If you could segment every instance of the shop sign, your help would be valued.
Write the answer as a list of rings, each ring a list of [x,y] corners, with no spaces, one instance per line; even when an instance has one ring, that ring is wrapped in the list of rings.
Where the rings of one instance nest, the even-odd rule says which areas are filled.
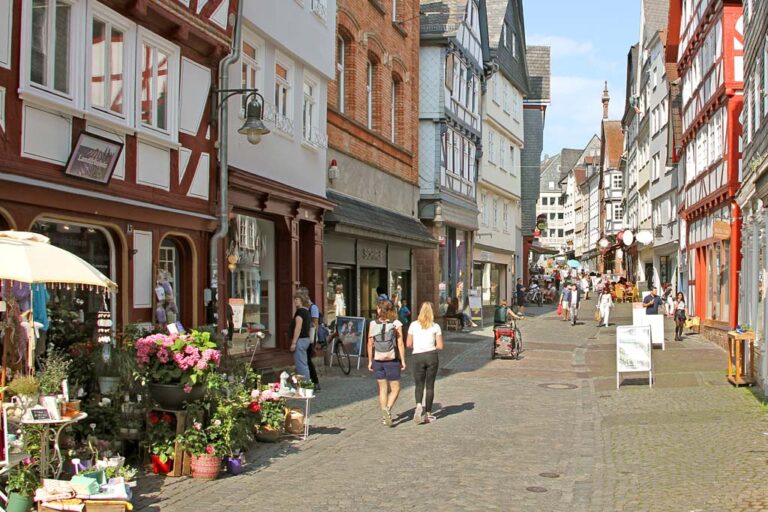
[[[477,289],[469,290],[469,304],[471,315],[471,320],[483,323],[482,322],[482,299],[481,295]]]
[[[649,385],[652,385],[652,360],[651,329],[649,326],[643,326],[633,325],[631,326],[618,326],[616,333],[617,357],[617,390],[620,383],[620,374],[626,372],[649,372]]]
[[[731,229],[731,225],[727,222],[720,220],[713,220],[713,238],[720,240],[725,240],[730,239]]]
[[[238,330],[242,328],[244,313],[245,299],[239,298],[230,298],[228,302],[232,310],[233,316],[233,329]]]
[[[65,174],[76,177],[105,184],[110,181],[124,144],[82,131],[65,167]]]

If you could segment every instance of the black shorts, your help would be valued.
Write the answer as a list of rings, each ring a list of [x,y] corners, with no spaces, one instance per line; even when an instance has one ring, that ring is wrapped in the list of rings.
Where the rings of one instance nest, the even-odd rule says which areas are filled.
[[[686,320],[686,316],[685,311],[681,310],[676,310],[675,313],[675,320],[680,321],[684,321]]]

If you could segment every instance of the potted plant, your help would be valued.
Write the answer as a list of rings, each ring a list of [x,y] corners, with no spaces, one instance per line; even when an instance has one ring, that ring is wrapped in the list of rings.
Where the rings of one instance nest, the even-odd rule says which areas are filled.
[[[175,439],[175,430],[176,420],[174,416],[168,413],[164,413],[157,411],[150,411],[147,416],[148,427],[149,427],[148,437],[150,449],[150,457],[154,474],[165,474],[170,472],[173,468],[176,442]]]
[[[209,375],[214,372],[220,361],[221,353],[216,348],[216,342],[212,341],[209,332],[201,332],[193,330],[190,334],[180,335],[155,334],[136,340],[136,359],[139,367],[149,382],[149,391],[153,398],[164,408],[174,410],[182,409],[185,402],[189,402],[202,398],[204,391],[203,384]]]
[[[286,400],[277,393],[276,385],[265,385],[262,390],[253,392],[252,397],[258,402],[260,418],[256,436],[257,440],[264,442],[274,442],[278,440],[284,426]]]
[[[137,473],[137,469],[129,465],[123,465],[119,467],[115,467],[111,466],[107,467],[105,471],[107,479],[118,477],[123,478],[126,483],[130,482],[135,480]]]
[[[305,397],[314,397],[315,384],[311,381],[301,381],[299,384],[299,395]]]
[[[10,393],[18,398],[19,405],[25,410],[33,406],[37,403],[39,397],[40,387],[38,380],[33,375],[25,376],[21,375],[14,378],[10,383],[7,388]]]
[[[31,458],[26,458],[22,462],[11,469],[8,478],[7,490],[8,494],[8,500],[6,510],[8,512],[28,512],[32,507],[34,494],[40,484],[40,480],[36,466]]]
[[[177,441],[191,456],[191,472],[193,478],[205,480],[215,480],[218,476],[222,462],[222,453],[227,453],[227,448],[223,441],[221,429],[222,421],[215,418],[208,427],[204,428],[201,422],[194,421],[191,427],[177,437]]]
[[[38,378],[41,394],[46,395],[59,395],[62,391],[62,382],[68,378],[71,361],[67,356],[59,352],[54,351],[49,353],[44,363],[42,363]]]

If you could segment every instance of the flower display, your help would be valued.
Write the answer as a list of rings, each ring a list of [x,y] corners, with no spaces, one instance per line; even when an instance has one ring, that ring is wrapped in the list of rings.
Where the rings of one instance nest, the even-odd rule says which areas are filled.
[[[200,383],[212,372],[218,367],[222,353],[217,349],[215,341],[211,340],[210,333],[193,330],[190,334],[179,335],[171,334],[154,334],[136,340],[136,357],[139,368],[144,371],[149,379],[153,382],[164,384],[171,384],[180,383],[184,385],[185,392],[190,393],[193,385]]]

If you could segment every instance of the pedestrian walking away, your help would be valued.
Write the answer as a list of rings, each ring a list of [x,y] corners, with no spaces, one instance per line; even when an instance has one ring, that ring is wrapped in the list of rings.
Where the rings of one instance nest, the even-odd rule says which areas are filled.
[[[675,299],[675,310],[674,317],[676,326],[675,335],[675,341],[683,341],[682,334],[683,334],[684,326],[687,316],[687,309],[684,294],[681,292],[677,292]]]
[[[571,319],[572,326],[575,326],[577,321],[578,311],[580,303],[580,292],[576,284],[572,283],[570,286],[569,303],[569,308]]]
[[[523,286],[521,278],[518,277],[516,287],[516,297],[518,308],[518,314],[525,316],[524,315],[525,309],[524,304],[525,306],[525,298],[526,288]]]
[[[405,350],[402,333],[402,325],[396,318],[396,313],[392,302],[388,300],[380,300],[377,307],[377,319],[370,322],[367,347],[369,355],[368,370],[373,372],[378,385],[378,396],[382,417],[382,423],[388,426],[393,426],[392,415],[391,411],[399,395],[401,371],[406,369],[405,356]]]
[[[431,423],[435,419],[433,415],[434,386],[439,364],[438,352],[444,349],[444,342],[440,326],[434,322],[434,315],[432,303],[427,301],[421,305],[418,320],[409,326],[406,346],[412,350],[413,356],[411,360],[415,384],[415,398],[416,404],[414,419],[416,423]]]
[[[317,341],[317,335],[319,327],[321,314],[318,306],[309,298],[310,304],[309,308],[311,323],[309,336],[310,344],[307,350],[307,363],[311,381],[313,382],[316,391],[320,391],[321,388],[317,372],[313,360],[314,351]],[[309,297],[310,296],[308,287],[299,287],[299,292]]]
[[[598,308],[600,313],[600,317],[601,321],[597,323],[599,325],[602,323],[605,327],[609,327],[609,320],[610,312],[614,305],[612,297],[609,290],[600,294],[598,300]]]
[[[310,346],[310,335],[311,319],[309,310],[310,302],[309,298],[305,293],[298,292],[294,294],[294,303],[296,310],[290,324],[290,331],[291,341],[290,350],[294,355],[294,362],[297,374],[302,375],[306,381],[310,381],[311,377],[308,364],[308,350]]]

